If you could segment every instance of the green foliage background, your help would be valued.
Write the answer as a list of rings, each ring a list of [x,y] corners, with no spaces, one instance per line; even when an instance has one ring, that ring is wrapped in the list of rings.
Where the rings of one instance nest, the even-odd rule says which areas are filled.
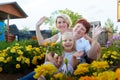
[[[48,25],[53,27],[54,26],[55,16],[59,14],[66,14],[70,17],[72,21],[72,25],[71,28],[74,27],[75,23],[78,19],[82,18],[82,15],[78,14],[80,13],[74,12],[73,11],[66,8],[67,9],[61,10],[57,10],[52,13],[50,17],[46,20],[45,24],[49,24]]]

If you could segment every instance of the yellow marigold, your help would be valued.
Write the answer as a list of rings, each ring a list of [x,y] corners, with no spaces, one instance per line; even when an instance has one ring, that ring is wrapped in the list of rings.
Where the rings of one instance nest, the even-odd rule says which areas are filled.
[[[116,76],[114,72],[112,71],[105,71],[101,73],[99,73],[97,78],[99,79],[97,80],[116,80]]]
[[[32,60],[32,64],[37,65],[39,63],[37,61],[38,57],[36,56],[34,56]]]
[[[41,55],[37,57],[39,58],[37,59],[41,60],[42,59]]]
[[[10,52],[13,53],[17,52],[16,51],[16,49],[15,48],[11,48]]]
[[[115,72],[117,79],[118,80],[120,80],[120,68],[117,68]]]
[[[48,46],[49,42],[44,42],[44,46]]]
[[[90,65],[87,63],[82,63],[84,64],[80,64],[76,67],[80,68],[78,67],[88,67]]]
[[[12,47],[7,47],[5,50],[5,51],[10,49]]]
[[[110,58],[117,59],[117,56],[113,55],[110,56],[112,57]]]
[[[43,53],[39,56],[44,57],[45,57],[45,54],[47,53]]]
[[[55,80],[55,79],[51,77],[50,80]]]
[[[44,58],[45,57],[45,53],[41,54],[40,53],[40,56],[38,56],[39,61],[40,60]]]
[[[7,53],[2,51],[0,54],[0,57],[5,57],[9,54],[5,54]]]
[[[22,60],[22,56],[21,58],[20,56],[16,58],[16,61],[21,61]]]
[[[98,80],[96,77],[92,76],[83,76],[78,79],[80,80]]]
[[[15,43],[16,46],[19,46],[19,43]]]
[[[56,45],[56,42],[53,42],[53,44],[52,42],[50,46],[52,47]]]
[[[54,65],[50,64],[44,64],[40,66],[36,66],[38,67],[34,69],[35,73],[35,75],[33,77],[36,79],[38,79],[41,75],[46,76],[47,75],[51,75],[56,72],[58,71],[56,67]]]
[[[26,62],[29,66],[30,64],[30,59],[29,58],[25,58],[25,64]]]
[[[98,74],[98,72],[94,72],[93,74],[92,72],[93,76],[97,76]]]
[[[119,54],[115,51],[112,51],[113,56],[114,55],[115,55]]]
[[[79,68],[74,71],[74,75],[79,75],[84,74],[88,72],[89,72],[88,67],[82,68],[83,67]]]
[[[65,76],[64,74],[59,72],[59,73],[53,75],[56,80],[59,79],[57,80],[62,80],[66,77]]]
[[[107,51],[107,53],[111,54],[111,51]]]
[[[33,50],[32,49],[32,45],[28,45],[27,47],[26,45],[26,50],[29,51]]]
[[[17,50],[17,52],[20,56],[21,55],[24,53],[20,50]]]
[[[107,53],[103,54],[102,58],[106,58],[104,59],[108,58],[107,54],[105,54]]]
[[[16,68],[19,69],[20,68],[20,64],[16,64]]]
[[[6,63],[9,61],[5,60],[2,62]]]
[[[39,52],[40,52],[40,49],[39,48],[35,48],[36,51]]]
[[[113,61],[110,61],[110,64],[113,64]]]
[[[0,62],[3,62],[5,60],[4,57],[0,57]]]
[[[91,65],[93,68],[94,69],[96,70],[97,68],[97,70],[102,69],[110,68],[109,67],[108,62],[106,61],[99,61],[101,62],[97,61],[93,61]]]
[[[34,51],[31,53],[36,54],[39,52]]]
[[[6,61],[7,59],[7,63],[8,62],[13,58],[11,57],[7,57]]]
[[[78,65],[76,70],[74,71],[74,75],[79,75],[84,74],[90,71],[88,69],[89,64],[85,63],[82,64],[80,64]]]

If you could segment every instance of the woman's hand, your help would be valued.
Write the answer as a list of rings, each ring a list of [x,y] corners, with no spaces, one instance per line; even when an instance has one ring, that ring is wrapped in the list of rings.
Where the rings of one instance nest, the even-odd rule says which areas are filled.
[[[44,16],[36,23],[37,28],[38,27],[42,24],[43,24],[43,23],[47,18],[48,17]]]
[[[92,38],[95,40],[97,40],[99,35],[103,30],[101,26],[96,26],[98,27],[93,27],[92,34]]]

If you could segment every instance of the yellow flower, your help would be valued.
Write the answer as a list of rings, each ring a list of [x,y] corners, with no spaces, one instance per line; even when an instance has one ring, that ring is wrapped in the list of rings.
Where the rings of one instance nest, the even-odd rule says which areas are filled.
[[[30,64],[30,59],[29,58],[25,58],[25,64],[26,62],[29,66]]]
[[[80,80],[98,80],[96,77],[92,76],[84,76],[83,78],[83,76],[78,79]]]
[[[66,76],[62,73],[60,72],[58,73],[53,75],[55,79],[63,80],[65,77]]]
[[[51,47],[55,46],[56,44],[54,41],[52,44],[51,42]]]
[[[44,46],[48,46],[49,42],[44,42]]]
[[[84,74],[88,72],[89,72],[88,66],[90,65],[86,63],[82,63],[84,64],[80,64],[76,67],[78,68],[74,71],[74,75],[79,75]]]
[[[9,61],[5,60],[2,62],[6,63]]]
[[[24,53],[20,50],[17,50],[17,52],[20,56],[21,55]]]
[[[16,68],[19,69],[20,68],[20,64],[16,64]]]
[[[16,51],[15,47],[14,49],[13,47],[10,51],[11,53],[15,53]]]
[[[103,54],[102,58],[107,58],[109,57],[105,54]]]
[[[21,61],[22,59],[22,57],[18,57],[17,56],[16,61]]]
[[[0,62],[4,61],[4,57],[0,57]]]
[[[37,64],[39,63],[37,61],[38,57],[39,56],[34,56],[32,60],[32,64],[36,65]]]
[[[113,61],[110,61],[110,64],[113,64]]]
[[[94,69],[95,70],[97,70],[109,68],[108,62],[106,61],[99,61],[101,62],[97,61],[93,61],[91,65]]]
[[[98,80],[116,80],[116,76],[114,72],[112,71],[105,71],[103,72],[98,74]]]
[[[111,58],[116,59],[117,59],[117,57],[113,55],[111,55]]]
[[[120,80],[120,68],[117,68],[115,72],[117,79],[118,80]]]
[[[19,43],[15,43],[16,46],[19,46]]]
[[[40,52],[40,49],[39,48],[35,48],[36,51],[39,52]]]
[[[108,54],[111,54],[111,51],[107,51]]]
[[[47,75],[51,75],[56,72],[58,71],[56,67],[54,65],[50,64],[44,64],[40,66],[36,66],[38,67],[34,69],[35,73],[35,75],[33,77],[36,79],[38,79],[41,75],[46,76]]]
[[[117,55],[118,53],[115,51],[112,52],[113,55]]]
[[[26,50],[29,51],[31,51],[32,47],[32,45],[28,45],[27,47],[26,45]]]
[[[6,61],[7,59],[7,63],[8,62],[13,58],[11,57],[7,57]]]

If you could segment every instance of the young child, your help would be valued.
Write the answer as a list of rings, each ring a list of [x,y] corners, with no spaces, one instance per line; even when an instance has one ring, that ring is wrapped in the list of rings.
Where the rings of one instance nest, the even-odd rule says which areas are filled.
[[[63,52],[62,56],[54,55],[54,56],[50,54],[47,54],[46,59],[47,57],[47,59],[44,64],[46,64],[50,63],[57,67],[60,72],[66,73],[70,71],[71,74],[73,74],[74,68],[76,65],[75,66],[74,61],[77,61],[75,60],[79,61],[78,58],[78,57],[82,57],[83,53],[81,52],[76,52],[75,47],[75,40],[73,36],[72,32],[68,31],[69,32],[64,32],[62,35],[61,41],[62,39],[62,45],[64,49]],[[27,77],[28,80],[29,77],[28,76],[32,76],[36,73],[34,71],[28,74],[29,75],[24,77]],[[67,67],[65,63],[64,63],[64,59],[67,59],[68,61]],[[45,80],[44,76],[42,76],[37,80]],[[25,78],[23,79],[18,79],[21,80],[25,80]],[[29,80],[35,80],[33,78]]]
[[[79,58],[83,56],[83,52],[76,52],[75,47],[75,40],[73,36],[72,32],[68,31],[70,32],[66,32],[62,34],[62,40],[61,38],[62,42],[62,45],[64,49],[63,51],[63,55],[61,56],[64,58],[59,60],[58,58],[58,62],[57,60],[58,64],[60,64],[60,65],[59,69],[58,67],[59,71],[63,71],[64,73],[70,71],[72,75],[74,69],[76,66],[74,63],[75,59],[76,60],[80,61],[77,59],[81,59]],[[64,61],[66,59],[67,59],[67,67],[66,64]]]
[[[56,53],[53,57],[53,55],[46,56],[48,57],[52,57],[50,58],[53,59],[51,63],[51,60],[47,59],[48,60],[44,63],[46,64],[50,63],[57,67],[59,72],[62,72],[66,74],[67,73],[73,74],[74,68],[74,66],[77,66],[73,64],[75,60],[78,60],[78,57],[82,57],[83,53],[81,52],[76,52],[75,47],[75,40],[73,36],[72,32],[68,31],[70,32],[66,32],[62,34],[62,39],[61,37],[62,43],[63,49],[64,47],[63,54],[60,56],[59,57]],[[38,79],[40,80],[44,80],[44,77],[43,76]],[[67,65],[66,62],[63,60],[67,59]],[[53,61],[56,62],[54,65]],[[58,66],[55,65],[56,63],[57,65]]]

